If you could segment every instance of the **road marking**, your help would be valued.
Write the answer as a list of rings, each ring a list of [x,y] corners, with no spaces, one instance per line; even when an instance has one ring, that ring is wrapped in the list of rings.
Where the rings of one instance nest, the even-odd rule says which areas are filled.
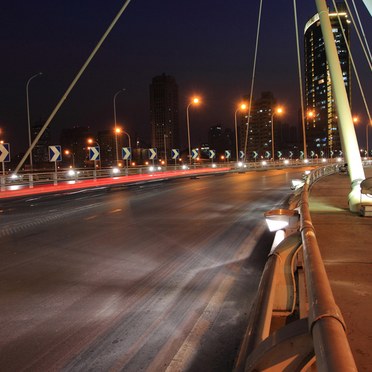
[[[192,362],[198,351],[201,340],[203,336],[210,328],[213,322],[217,317],[224,301],[230,289],[235,282],[235,278],[231,276],[225,278],[217,289],[206,307],[178,351],[173,358],[165,372],[186,371],[191,367]],[[242,262],[243,258],[247,258],[252,252],[257,243],[257,241],[266,228],[266,224],[258,224],[241,245],[241,247],[232,258],[232,262]]]
[[[109,212],[110,214],[115,213],[121,212],[123,210],[119,208],[120,209],[115,209]]]
[[[84,220],[90,220],[94,219],[98,217],[98,215],[94,215],[84,218]]]

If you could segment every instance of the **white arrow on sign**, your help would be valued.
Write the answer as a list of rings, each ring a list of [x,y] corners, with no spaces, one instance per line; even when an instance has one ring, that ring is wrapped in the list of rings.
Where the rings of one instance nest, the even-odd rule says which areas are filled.
[[[198,156],[198,149],[192,149],[192,159],[196,159]]]
[[[49,146],[49,161],[52,162],[61,161],[61,146],[57,145],[55,146]]]
[[[150,156],[149,154],[149,159],[152,160],[157,158],[157,148],[150,148],[149,150]]]
[[[215,151],[216,150],[210,150],[209,153],[209,158],[212,159],[214,158],[216,154]]]
[[[6,144],[0,144],[0,162],[8,162],[10,161],[9,150],[9,143],[4,143]]]
[[[172,149],[171,152],[172,153],[171,158],[174,160],[178,158],[180,154],[180,151],[177,149]]]
[[[100,154],[99,147],[90,147],[90,160],[99,160],[100,156]]]
[[[131,148],[129,147],[123,147],[122,150],[122,156],[123,160],[127,160],[131,158]]]
[[[244,151],[239,151],[239,158],[242,159],[244,158]]]
[[[231,152],[229,150],[225,150],[225,158],[228,159],[231,157]]]

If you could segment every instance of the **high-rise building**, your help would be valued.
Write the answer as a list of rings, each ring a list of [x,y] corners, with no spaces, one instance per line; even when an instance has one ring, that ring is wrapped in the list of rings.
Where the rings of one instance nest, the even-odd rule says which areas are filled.
[[[306,127],[306,139],[308,150],[308,156],[315,154],[320,157],[322,152],[327,156],[336,155],[341,149],[337,118],[328,65],[326,58],[324,42],[321,30],[319,17],[317,13],[306,23],[304,34],[305,74],[305,99],[306,115],[305,119]],[[331,23],[339,58],[344,81],[350,104],[351,102],[351,82],[350,59],[345,40],[342,33],[341,27],[343,28],[346,36],[347,42],[349,42],[349,22],[347,13],[344,10],[343,4],[338,4],[338,14],[331,11],[329,15]],[[342,26],[339,23],[338,16],[339,16]],[[310,111],[312,114],[311,118],[309,115]]]
[[[119,163],[124,164],[122,157],[122,148],[130,145],[125,143],[127,139],[124,133],[120,133],[115,136],[115,132],[112,130],[102,130],[104,131],[99,131],[97,137],[98,141],[97,141],[100,147],[100,153],[101,163],[102,167],[117,165],[117,159],[118,157]],[[117,154],[116,151],[116,143],[117,145]]]
[[[88,156],[88,139],[94,137],[89,127],[87,126],[75,126],[71,128],[64,128],[61,133],[60,139],[60,143],[62,147],[63,155],[62,155],[65,165],[69,164],[75,167],[80,168],[85,166]]]
[[[48,148],[51,144],[51,136],[50,129],[48,126],[35,146],[32,152],[33,160],[37,168],[41,168],[47,166],[49,161],[49,153]],[[32,125],[31,132],[31,136],[32,142],[36,137],[45,123],[41,120]]]
[[[230,128],[225,128],[223,131],[222,125],[216,125],[209,128],[208,135],[208,143],[211,149],[216,151],[218,155],[223,155],[225,150],[232,150],[234,143],[234,134]]]
[[[175,78],[168,75],[162,74],[162,75],[154,77],[150,86],[150,122],[152,131],[151,142],[152,147],[157,148],[159,157],[163,157],[166,148],[168,158],[172,148],[179,148],[179,121],[178,98],[178,87]]]
[[[272,111],[276,103],[273,93],[269,92],[262,92],[260,98],[256,99],[252,104],[251,111],[251,116],[249,121],[247,149],[247,159],[253,159],[254,152],[258,154],[259,157],[268,157],[266,152],[269,152],[271,158],[271,141],[272,137],[271,126]],[[241,127],[240,125],[241,138],[240,149],[244,149],[245,133],[247,126],[247,113],[242,120]],[[276,135],[277,132],[277,128],[274,127]]]

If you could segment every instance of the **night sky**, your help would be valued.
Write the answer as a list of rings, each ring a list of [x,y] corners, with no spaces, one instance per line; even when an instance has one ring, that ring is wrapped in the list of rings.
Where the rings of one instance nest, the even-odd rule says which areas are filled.
[[[117,120],[133,137],[135,133],[150,141],[149,108],[149,85],[153,77],[165,73],[174,76],[179,84],[181,137],[186,144],[186,105],[193,94],[199,94],[204,104],[190,111],[190,121],[192,142],[207,140],[208,127],[218,124],[233,128],[236,105],[250,90],[259,0],[224,1],[220,0],[133,0],[52,122],[51,127],[54,142],[59,145],[59,132],[65,127],[89,125],[94,132],[113,127],[113,95],[122,88],[126,88],[126,92],[117,96]],[[29,2],[6,2],[1,8],[1,68],[0,117],[1,139],[11,143],[13,153],[27,150],[26,81],[40,70],[43,75],[32,80],[29,91],[30,99],[31,123],[41,119],[45,121],[124,2],[111,0],[72,1],[41,0]],[[292,1],[264,0],[254,98],[262,92],[269,89],[286,108],[285,122],[291,125],[297,124],[297,111],[300,106]],[[359,70],[369,102],[372,96],[371,74],[361,55],[357,41],[353,40]],[[298,1],[298,17],[301,47],[305,22],[316,12],[315,1]],[[353,85],[353,109],[366,122],[367,116],[360,103],[360,95],[354,78]],[[367,36],[372,34],[371,18],[360,0],[357,4]]]

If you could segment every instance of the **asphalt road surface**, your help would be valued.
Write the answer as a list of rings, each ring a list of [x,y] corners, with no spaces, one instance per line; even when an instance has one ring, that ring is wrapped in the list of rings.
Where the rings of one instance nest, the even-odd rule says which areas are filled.
[[[0,371],[142,371],[231,371],[247,324],[250,309],[273,237],[266,229],[263,212],[281,205],[289,194],[290,180],[299,176],[299,170],[266,171],[178,180],[133,187],[74,192],[63,195],[38,196],[1,202],[0,215]]]

